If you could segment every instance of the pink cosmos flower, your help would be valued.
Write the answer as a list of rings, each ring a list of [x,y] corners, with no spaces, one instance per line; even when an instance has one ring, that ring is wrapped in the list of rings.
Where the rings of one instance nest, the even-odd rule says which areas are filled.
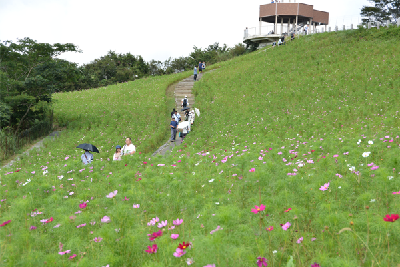
[[[159,164],[156,166],[165,166],[165,164]]]
[[[372,162],[369,164],[366,165],[370,167],[374,165],[374,163]]]
[[[179,237],[179,234],[171,234],[171,238],[175,240]]]
[[[173,220],[173,224],[176,225],[181,225],[183,223],[183,219],[176,218],[178,219],[177,220]]]
[[[252,168],[248,171],[251,172],[255,172],[255,168]]]
[[[117,194],[118,190],[116,190],[114,191],[109,193],[106,197],[109,198],[114,198]]]
[[[71,250],[67,250],[63,252],[59,252],[57,253],[61,255],[68,254],[69,254]]]
[[[286,231],[287,230],[290,228],[291,224],[289,222],[285,223],[283,226],[282,224],[282,229]]]
[[[267,266],[267,262],[266,262],[267,260],[266,259],[262,257],[258,257],[257,260],[257,265],[258,267]]]
[[[71,260],[73,259],[78,255],[74,254],[68,258]]]
[[[162,228],[166,226],[167,226],[167,220],[163,221],[162,221],[158,224],[158,228]]]
[[[315,241],[317,239],[315,238],[311,238],[311,242]]]
[[[319,190],[324,191],[328,190],[329,186],[329,182],[327,183],[322,186],[321,185],[321,189],[320,187]]]
[[[129,201],[129,198],[127,198],[126,195],[124,201]]]
[[[303,239],[303,237],[300,238],[295,242],[299,244],[302,243]]]
[[[53,227],[54,228],[58,228],[62,225],[60,224],[58,224]]]
[[[144,251],[147,252],[149,254],[153,254],[157,252],[158,246],[157,248],[157,244],[153,244],[152,246],[148,246],[148,249]]]
[[[399,192],[393,192],[393,194],[400,194],[400,190]]]
[[[203,267],[216,267],[215,264],[209,264],[205,266]]]
[[[30,230],[34,230],[38,228],[36,226],[32,226],[31,225]]]
[[[320,265],[318,263],[314,262],[315,263],[310,266],[312,267],[320,267]]]
[[[10,223],[11,221],[12,220],[8,220],[6,221],[1,224],[0,223],[0,227],[2,227]]]
[[[76,227],[76,228],[80,228],[86,226],[86,224],[81,224],[77,226]]]
[[[101,242],[103,238],[99,237],[96,237],[92,240],[95,242]]]
[[[84,209],[87,207],[87,203],[85,202],[80,204],[79,203],[79,208]]]
[[[266,228],[267,231],[271,231],[275,228],[272,226],[270,226]]]
[[[179,248],[177,248],[175,252],[174,251],[173,256],[177,257],[181,257],[186,254],[186,251]]]
[[[140,206],[140,204],[133,204],[133,208],[139,208]]]
[[[336,154],[332,156],[335,158],[339,156],[340,155]]]
[[[104,216],[101,220],[102,223],[106,223],[110,222],[110,218],[108,216]]]
[[[251,209],[251,213],[252,212],[256,214],[261,211],[264,211],[265,209],[265,205],[261,204],[260,206],[255,205],[255,209]]]

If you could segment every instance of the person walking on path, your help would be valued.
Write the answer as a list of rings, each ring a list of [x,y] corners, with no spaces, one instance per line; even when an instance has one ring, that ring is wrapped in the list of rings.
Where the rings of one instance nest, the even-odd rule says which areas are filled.
[[[199,63],[199,73],[202,73],[202,67],[203,65],[201,61]]]
[[[197,68],[195,65],[194,70],[194,81],[197,81]]]
[[[203,61],[202,66],[203,71],[205,71],[206,68],[205,61]]]
[[[174,107],[173,110],[171,113],[171,118],[175,113],[176,111]]]
[[[189,106],[189,104],[187,96],[185,94],[185,98],[183,99],[182,99],[181,103],[181,107],[185,108],[185,107]]]
[[[174,142],[176,137],[177,132],[177,128],[178,124],[175,120],[175,117],[173,117],[172,116],[170,125],[171,131],[171,140],[169,141]]]
[[[179,123],[181,121],[181,117],[179,113],[176,111],[175,112],[173,115],[173,116],[175,119],[175,121]]]

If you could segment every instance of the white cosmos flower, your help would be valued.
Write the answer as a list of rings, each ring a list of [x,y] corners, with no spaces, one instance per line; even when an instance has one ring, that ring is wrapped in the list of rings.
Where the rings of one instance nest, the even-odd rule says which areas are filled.
[[[371,199],[370,202],[375,202],[376,200],[375,199]]]
[[[372,153],[370,152],[365,152],[361,155],[365,158],[367,157]]]
[[[273,254],[276,254],[277,252],[277,250],[275,250],[274,249]]]
[[[214,181],[216,179],[212,179],[208,181],[210,182],[210,183]]]
[[[348,169],[351,171],[355,171],[355,167],[353,166],[352,166]]]
[[[387,178],[390,180],[394,178],[393,176],[388,176]]]
[[[215,202],[216,205],[219,205],[219,202]]]
[[[369,139],[368,144],[372,145],[370,144],[374,144],[372,140],[370,140]]]

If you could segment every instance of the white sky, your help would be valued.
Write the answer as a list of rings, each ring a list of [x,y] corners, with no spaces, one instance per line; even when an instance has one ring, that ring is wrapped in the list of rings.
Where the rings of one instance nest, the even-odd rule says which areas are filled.
[[[120,53],[130,52],[134,55],[142,55],[147,62],[153,59],[163,61],[169,57],[175,58],[189,55],[195,45],[200,48],[204,48],[215,42],[232,46],[242,41],[244,27],[258,27],[259,5],[270,3],[270,0],[231,1],[223,0],[201,0],[197,1],[183,0],[172,0],[168,1],[154,0],[106,0],[0,0],[0,40],[11,40],[15,41],[19,38],[29,37],[39,42],[56,43],[73,43],[83,50],[82,54],[74,53],[65,54],[60,57],[81,64],[89,62],[104,55],[110,50]],[[314,9],[330,12],[330,22],[331,26],[355,23],[359,22],[359,15],[361,7],[368,4],[368,0],[296,0],[299,2],[314,5]]]

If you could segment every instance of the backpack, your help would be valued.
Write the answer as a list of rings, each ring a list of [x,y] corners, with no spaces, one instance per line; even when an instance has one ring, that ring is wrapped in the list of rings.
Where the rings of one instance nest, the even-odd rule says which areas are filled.
[[[187,101],[186,97],[183,101],[183,105],[186,106],[187,106]]]

